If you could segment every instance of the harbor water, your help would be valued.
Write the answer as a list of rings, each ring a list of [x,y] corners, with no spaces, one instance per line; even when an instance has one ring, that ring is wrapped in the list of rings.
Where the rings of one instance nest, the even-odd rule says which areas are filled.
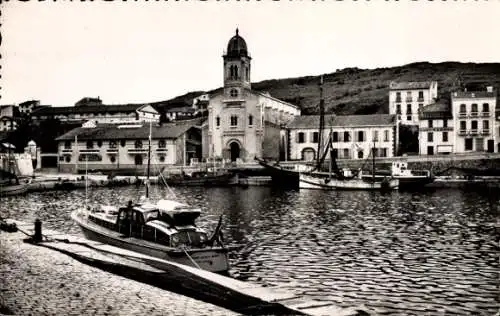
[[[224,218],[224,239],[227,244],[242,244],[243,248],[231,255],[231,277],[266,286],[278,287],[306,297],[332,302],[341,307],[364,306],[378,314],[399,315],[492,315],[499,310],[499,214],[500,192],[492,190],[468,190],[450,189],[428,190],[421,192],[343,192],[306,190],[286,191],[267,187],[191,188],[161,188],[153,185],[152,198],[174,198],[203,209],[198,225],[211,230],[215,228],[220,215]],[[2,198],[0,216],[26,221],[41,219],[46,227],[72,234],[80,234],[79,228],[69,219],[70,212],[86,203],[125,205],[129,199],[135,200],[145,193],[142,187],[129,186],[117,188],[90,188],[86,197],[85,190],[41,192],[31,193],[27,195]]]

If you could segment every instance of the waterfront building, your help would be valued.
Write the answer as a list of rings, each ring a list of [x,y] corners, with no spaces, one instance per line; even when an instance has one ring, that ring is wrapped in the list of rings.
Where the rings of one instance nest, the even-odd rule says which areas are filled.
[[[375,157],[393,157],[397,151],[397,145],[398,133],[396,116],[388,114],[375,114],[373,115],[326,115],[324,128],[322,138],[326,143],[331,133],[334,156],[339,159],[365,159],[369,157],[372,150],[374,148]],[[308,115],[306,116],[298,116],[287,126],[289,141],[288,156],[289,160],[300,160],[311,161],[317,159],[318,155],[319,127],[320,115]]]
[[[483,91],[459,91],[451,93],[452,113],[453,113],[455,134],[454,147],[456,153],[479,152],[487,151],[488,152],[500,152],[500,147],[498,137],[494,129],[496,122],[495,116],[497,100],[496,92],[491,86]]]
[[[154,107],[148,104],[134,104],[112,105],[104,105],[99,98],[83,98],[73,106],[63,107],[45,107],[33,111],[31,115],[32,119],[37,120],[58,119],[67,122],[83,122],[91,120],[97,123],[109,123],[146,122],[150,121],[155,122],[159,122],[160,114]]]
[[[6,131],[15,130],[17,127],[17,123],[16,118],[19,117],[19,111],[17,106],[13,105],[0,105],[0,131]]]
[[[170,121],[192,119],[193,119],[196,112],[195,108],[194,107],[186,106],[178,106],[180,107],[175,107],[169,108],[165,110],[165,115],[169,122]]]
[[[42,107],[50,107],[45,105],[40,105],[40,101],[38,100],[29,100],[31,101],[26,101],[19,104],[19,112],[23,115],[29,115],[35,110]]]
[[[60,172],[68,172],[83,171],[87,168],[91,170],[128,170],[142,172],[146,170],[150,129],[150,123],[124,124],[97,124],[93,121],[88,121],[81,127],[72,130],[56,139],[58,143],[58,164]],[[201,155],[201,132],[199,126],[200,120],[179,121],[181,122],[160,124],[152,122],[151,129],[151,170],[157,173],[164,165],[188,165],[192,159],[198,159]]]
[[[389,86],[389,114],[393,114],[397,115],[397,118],[400,123],[406,125],[418,125],[419,113],[420,109],[429,104],[433,103],[437,96],[438,83],[435,81],[413,82],[396,82],[392,81]]]
[[[217,90],[210,95],[208,102],[208,120],[204,127],[203,154],[204,158],[218,157],[233,161],[253,161],[255,157],[279,159],[280,131],[282,125],[290,122],[295,116],[300,115],[300,108],[292,104],[273,97],[268,93],[260,92],[251,89],[251,57],[248,51],[246,41],[239,35],[238,28],[235,35],[228,42],[227,49],[223,55],[223,88]]]
[[[454,152],[454,142],[455,138],[454,131],[454,123],[451,108],[451,103],[447,100],[440,100],[425,106],[421,110],[419,114],[419,154],[422,155],[449,154]]]

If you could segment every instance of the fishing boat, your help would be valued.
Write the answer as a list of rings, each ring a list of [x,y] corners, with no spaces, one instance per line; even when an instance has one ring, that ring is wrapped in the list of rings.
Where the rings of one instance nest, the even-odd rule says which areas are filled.
[[[2,143],[0,147],[7,150],[7,153],[0,153],[0,196],[9,196],[23,194],[27,192],[32,179],[31,177],[24,175],[20,171],[19,164],[27,161],[26,158],[21,155],[13,154],[12,150],[16,148],[12,144]],[[28,170],[24,173],[33,174],[33,170],[30,160],[28,164],[22,164],[32,169]]]
[[[164,178],[168,186],[225,186],[234,185],[238,184],[238,175],[230,171],[220,170],[218,171],[196,171],[189,174],[184,173],[184,172],[179,175],[174,175],[168,176]]]
[[[120,207],[105,205],[94,207],[86,205],[83,209],[75,210],[70,217],[79,225],[86,238],[166,260],[195,267],[213,272],[226,273],[229,269],[228,253],[231,248],[224,246],[221,230],[222,220],[221,216],[215,230],[209,237],[207,232],[196,225],[195,221],[199,216],[202,210],[193,208],[186,204],[173,200],[160,200],[152,203],[149,198],[149,171],[151,151],[151,133],[150,131],[148,157],[148,164],[146,186],[146,195],[139,201],[135,203],[129,201],[127,205]]]
[[[313,166],[306,165],[300,164],[295,164],[291,166],[281,166],[278,161],[273,163],[265,160],[261,158],[255,157],[255,159],[261,166],[265,168],[267,174],[271,177],[273,186],[277,186],[285,188],[299,188],[299,176],[300,172],[313,170]]]
[[[26,193],[28,189],[31,182],[31,178],[18,178],[15,174],[8,172],[4,170],[0,170],[0,196],[7,196],[18,195]]]
[[[389,171],[377,171],[375,174],[375,178],[379,180],[389,176],[395,179],[399,180],[399,189],[417,189],[434,182],[435,178],[429,170],[419,170],[409,169],[406,161],[396,161],[391,163],[391,167]],[[368,179],[374,177],[369,174],[363,174],[363,178]]]

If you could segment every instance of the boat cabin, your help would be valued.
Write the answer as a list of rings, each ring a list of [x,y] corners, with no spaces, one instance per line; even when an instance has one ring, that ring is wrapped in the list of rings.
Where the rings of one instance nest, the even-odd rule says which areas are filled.
[[[202,212],[198,209],[189,209],[187,205],[173,201],[167,200],[161,200],[156,204],[146,203],[132,204],[130,201],[128,206],[117,209],[112,207],[97,214],[90,215],[88,219],[99,225],[123,234],[123,237],[133,237],[161,244],[172,247],[177,247],[182,245],[187,246],[203,247],[208,238],[204,230],[196,227],[195,220]]]

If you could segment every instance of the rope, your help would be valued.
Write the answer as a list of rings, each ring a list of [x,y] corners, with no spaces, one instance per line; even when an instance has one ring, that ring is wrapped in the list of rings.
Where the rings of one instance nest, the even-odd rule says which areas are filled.
[[[183,246],[182,249],[186,255],[191,261],[198,269],[202,269],[201,268],[192,258],[185,249]]]

